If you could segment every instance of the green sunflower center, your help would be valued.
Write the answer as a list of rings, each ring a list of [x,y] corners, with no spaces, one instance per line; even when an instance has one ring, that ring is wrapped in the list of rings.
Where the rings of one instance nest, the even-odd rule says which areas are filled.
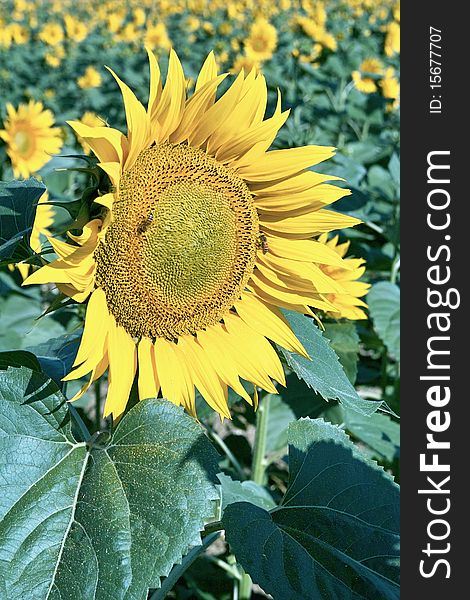
[[[258,218],[249,189],[236,173],[199,150],[183,144],[175,145],[166,143],[141,152],[133,168],[122,175],[120,186],[113,208],[113,221],[95,254],[97,265],[97,282],[105,291],[109,308],[118,322],[133,336],[162,337],[175,340],[179,335],[193,333],[221,320],[240,296],[253,270],[259,233]]]

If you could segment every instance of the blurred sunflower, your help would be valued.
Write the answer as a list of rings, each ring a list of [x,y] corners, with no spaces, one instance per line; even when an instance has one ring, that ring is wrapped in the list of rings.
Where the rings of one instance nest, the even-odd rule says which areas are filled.
[[[71,15],[65,15],[64,18],[67,36],[70,39],[78,43],[86,39],[88,32],[88,28],[86,24],[80,21]]]
[[[384,78],[379,82],[382,92],[383,97],[390,100],[394,101],[393,103],[389,104],[387,110],[392,110],[396,109],[399,105],[400,85],[395,73],[394,67],[390,67],[385,70]]]
[[[260,62],[256,60],[251,56],[242,55],[238,55],[235,60],[231,69],[230,70],[231,73],[238,74],[242,69],[246,72],[251,72],[254,68],[257,73],[261,70]]]
[[[101,75],[93,66],[89,66],[85,69],[85,73],[77,79],[77,84],[81,89],[87,89],[101,86]]]
[[[395,54],[400,54],[400,24],[396,22],[392,21],[386,27],[386,33],[384,45],[384,49],[386,56],[391,57]]]
[[[94,200],[102,206],[102,216],[88,222],[80,236],[71,235],[68,244],[51,236],[50,242],[59,259],[33,273],[25,283],[56,283],[60,290],[81,303],[89,297],[82,341],[72,371],[65,380],[90,376],[77,397],[109,368],[109,385],[104,414],[122,415],[138,368],[138,391],[140,399],[162,395],[195,415],[195,387],[220,416],[231,418],[226,399],[229,386],[252,404],[239,378],[252,382],[256,404],[256,385],[275,394],[273,380],[285,385],[283,366],[268,339],[306,357],[306,353],[278,308],[282,307],[314,316],[311,307],[336,314],[343,309],[328,300],[328,294],[351,295],[338,280],[321,270],[328,266],[352,270],[336,249],[312,237],[359,223],[356,219],[324,208],[350,192],[325,182],[338,178],[313,172],[307,168],[333,156],[334,148],[314,146],[267,151],[290,112],[281,110],[280,95],[273,115],[265,119],[267,88],[262,74],[241,72],[224,94],[216,100],[217,88],[227,75],[218,75],[213,53],[208,56],[197,78],[194,94],[187,99],[184,71],[175,52],[171,50],[165,87],[162,83],[156,58],[150,51],[150,92],[147,110],[128,87],[112,72],[123,94],[128,131],[126,136],[111,127],[89,127],[77,121],[68,124],[90,145],[113,184],[112,191]]]
[[[383,65],[379,59],[375,58],[366,58],[361,64],[358,70],[353,71],[352,78],[357,89],[363,93],[370,94],[377,91],[377,87],[376,80],[371,76],[378,76],[383,74]]]
[[[244,43],[245,51],[246,55],[250,56],[252,60],[257,62],[267,60],[271,58],[277,46],[277,33],[276,28],[263,18],[258,18],[251,27],[249,36]]]
[[[28,104],[20,104],[16,111],[11,103],[7,103],[6,107],[8,115],[4,123],[5,129],[0,130],[0,138],[7,143],[7,152],[11,160],[14,176],[28,178],[31,174],[36,172],[50,160],[52,156],[60,151],[63,142],[59,128],[53,127],[54,117],[51,111],[44,108],[42,103],[31,100]]]
[[[59,44],[63,41],[64,37],[64,33],[62,27],[57,23],[47,23],[41,30],[38,36],[40,40],[47,44],[51,46],[55,46]]]
[[[166,27],[164,23],[161,22],[154,25],[148,25],[145,35],[145,46],[152,49],[161,48],[169,50],[171,46],[171,42],[168,36]]]

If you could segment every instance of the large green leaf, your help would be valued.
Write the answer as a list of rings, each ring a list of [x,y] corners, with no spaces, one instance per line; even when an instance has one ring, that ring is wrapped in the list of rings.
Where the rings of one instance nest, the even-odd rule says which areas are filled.
[[[318,394],[313,391],[302,379],[299,379],[295,373],[289,373],[286,378],[286,388],[280,388],[280,395],[270,395],[267,432],[266,447],[268,452],[275,452],[287,447],[287,433],[289,424],[302,417],[307,417],[316,418],[328,411],[330,411],[337,407],[336,402],[328,402]]]
[[[314,600],[338,598],[342,600],[395,600],[399,598],[398,575],[399,507],[398,488],[383,470],[357,450],[342,430],[321,420],[303,419],[289,426],[289,486],[279,507],[269,512],[248,502],[240,502],[227,506],[223,518],[227,540],[242,566],[258,584],[276,600]]]
[[[373,285],[367,297],[370,313],[376,330],[379,336],[386,346],[391,355],[400,360],[400,290],[398,286],[390,282],[383,281]]]
[[[64,334],[65,330],[63,326],[50,315],[37,319],[42,311],[40,296],[27,296],[15,293],[5,298],[0,298],[0,350],[23,349],[40,344]]]
[[[330,341],[331,346],[338,356],[340,361],[347,376],[351,383],[354,384],[357,376],[357,364],[359,348],[359,338],[354,323],[348,322],[340,323],[325,323],[325,335]]]
[[[376,413],[369,417],[361,415],[353,411],[345,411],[344,418],[345,425],[348,430],[354,437],[368,445],[371,450],[373,455],[379,458],[384,458],[390,462],[399,455],[400,447],[400,425],[389,416],[384,414]]]
[[[148,588],[159,587],[160,581],[191,547],[201,543],[199,532],[207,521],[214,518],[214,502],[219,496],[215,485],[218,468],[216,453],[196,422],[179,408],[163,400],[147,400],[140,403],[123,418],[110,441],[92,444],[79,443],[72,437],[67,406],[54,383],[43,375],[24,368],[0,371],[0,475],[2,482],[0,501],[0,581],[4,582],[4,597],[13,600],[28,598],[55,600],[145,600]]]
[[[0,182],[0,261],[7,261],[12,258],[17,247],[20,241],[31,232],[36,212],[36,203],[45,190],[45,186],[35,179],[31,178],[25,181]]]
[[[62,378],[70,372],[77,353],[81,338],[80,334],[64,334],[32,347],[28,347],[27,350],[34,354],[41,366],[41,370],[57,383],[60,387]]]
[[[272,497],[264,487],[250,480],[241,482],[233,479],[223,473],[219,473],[218,478],[222,487],[222,509],[224,510],[227,505],[237,502],[244,501],[248,501],[257,506],[268,509],[274,508],[276,505]]]
[[[360,397],[348,379],[334,351],[327,340],[309,317],[291,311],[282,310],[296,336],[301,342],[312,360],[310,360],[287,350],[280,348],[286,359],[289,366],[294,370],[298,377],[304,380],[309,386],[328,400],[336,399],[346,407],[366,415],[373,414],[380,406],[380,402],[367,401]]]

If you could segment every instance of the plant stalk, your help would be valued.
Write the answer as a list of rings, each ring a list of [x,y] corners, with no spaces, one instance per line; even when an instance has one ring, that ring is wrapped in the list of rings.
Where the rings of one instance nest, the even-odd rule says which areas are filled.
[[[175,565],[167,577],[164,579],[160,588],[154,591],[148,600],[163,600],[176,584],[177,582],[184,573],[194,562],[202,552],[219,537],[220,533],[217,531],[205,537],[201,545],[194,548],[184,557],[181,564]]]
[[[268,393],[262,400],[259,406],[256,417],[256,430],[253,455],[252,468],[252,480],[258,484],[263,486],[266,467],[265,455],[266,453],[267,429],[268,423],[269,408],[271,396]]]
[[[101,421],[101,385],[99,377],[94,383],[95,401],[95,424],[98,431],[100,429]]]
[[[252,466],[252,480],[260,485],[264,484],[266,465],[265,457],[266,453],[266,449],[269,409],[271,397],[268,393],[262,400],[259,406],[256,416],[256,428]],[[241,569],[242,578],[239,587],[239,600],[250,600],[252,593],[252,581],[249,575]]]

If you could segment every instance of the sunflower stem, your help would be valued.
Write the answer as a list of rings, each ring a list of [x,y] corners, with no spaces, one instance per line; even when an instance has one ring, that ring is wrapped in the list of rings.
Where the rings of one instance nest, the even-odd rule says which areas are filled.
[[[95,404],[95,425],[98,431],[100,429],[101,421],[101,387],[100,380],[99,378],[94,382]]]
[[[91,435],[87,427],[82,419],[79,414],[76,408],[70,403],[68,403],[68,407],[71,415],[74,421],[75,421],[81,432],[83,437],[83,441],[87,442],[90,439]]]
[[[163,600],[173,588],[184,573],[206,549],[211,544],[220,536],[220,532],[215,532],[205,538],[200,545],[193,548],[182,560],[181,564],[176,564],[165,579],[164,579],[160,588],[154,591],[148,600]]]
[[[252,480],[260,485],[264,484],[266,465],[265,456],[266,452],[267,432],[269,409],[271,396],[268,393],[262,400],[259,406],[256,416],[256,428],[252,466]],[[240,568],[241,578],[239,589],[239,600],[250,600],[252,593],[252,581],[250,577],[244,570]]]
[[[268,393],[262,400],[257,411],[256,422],[256,428],[252,466],[252,480],[258,484],[263,486],[266,466],[265,457],[266,452],[267,430],[270,401],[270,396]]]
[[[224,441],[216,432],[208,430],[209,436],[219,445],[221,449],[226,455],[236,470],[241,480],[245,480],[246,476],[241,465],[232,452],[228,447]]]
[[[241,578],[238,588],[238,600],[250,600],[252,595],[252,581],[250,576],[239,566]]]

